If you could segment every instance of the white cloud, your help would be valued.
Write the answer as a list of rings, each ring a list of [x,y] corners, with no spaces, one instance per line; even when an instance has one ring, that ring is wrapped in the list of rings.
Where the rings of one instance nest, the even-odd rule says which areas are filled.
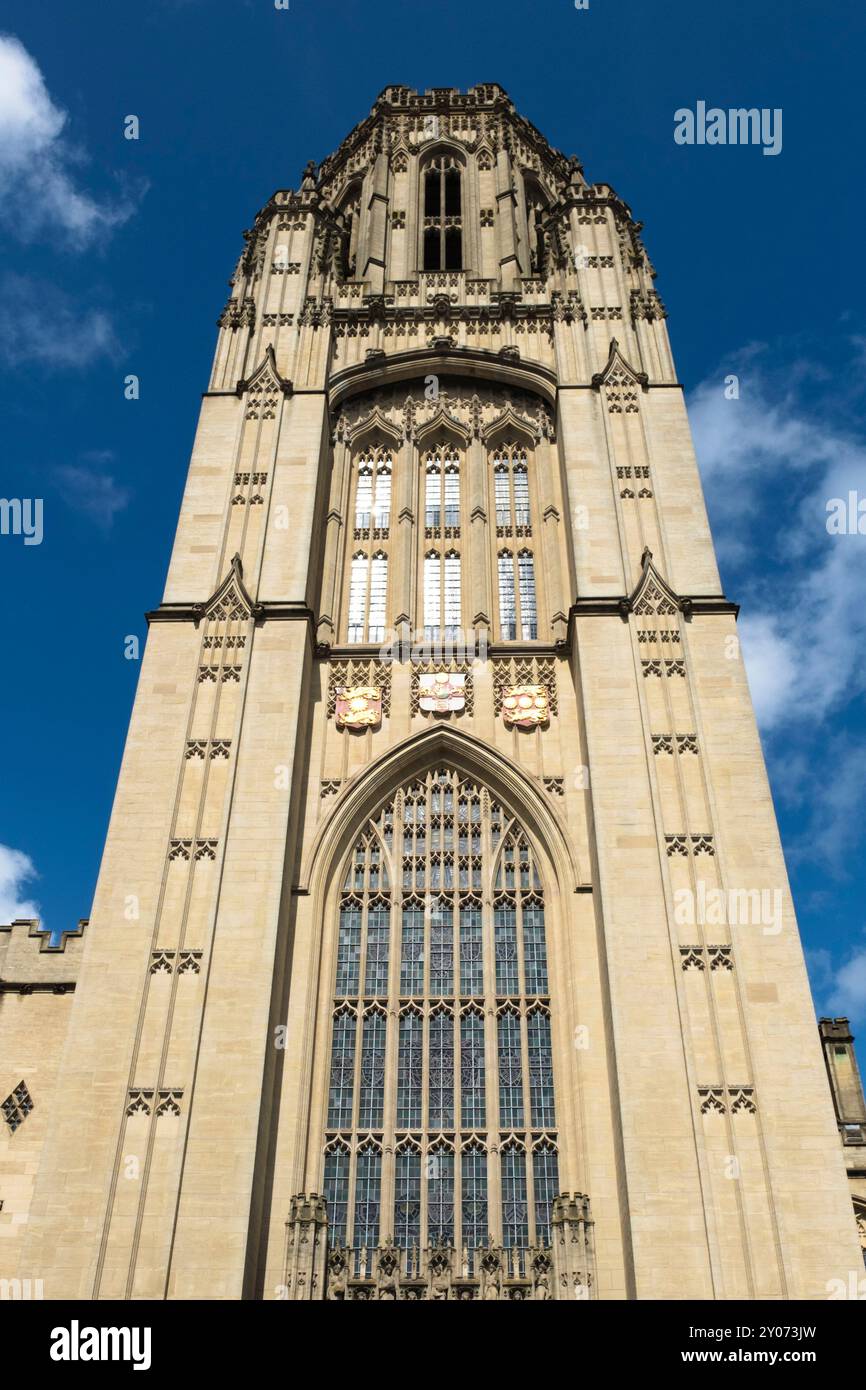
[[[765,732],[776,732],[795,722],[808,720],[813,727],[866,690],[866,536],[827,534],[827,501],[855,489],[863,496],[866,477],[866,443],[846,433],[814,403],[808,409],[795,394],[775,394],[761,371],[759,351],[752,349],[742,370],[739,401],[724,398],[721,377],[702,383],[690,401],[690,414],[720,565],[733,576],[736,597],[746,598],[742,623],[743,648],[759,724]],[[822,372],[800,362],[792,374],[800,383],[820,381]]]
[[[38,65],[16,37],[0,33],[0,223],[25,242],[49,233],[55,245],[79,249],[92,243],[130,216],[134,206],[127,196],[114,203],[100,202],[78,186],[72,170],[81,157],[63,137],[68,115],[53,102]]]
[[[73,465],[61,465],[54,470],[54,478],[64,499],[71,508],[86,515],[106,532],[111,529],[115,516],[127,506],[131,498],[131,492],[116,481],[111,474],[85,464]],[[92,455],[93,459],[100,464],[114,457],[109,452]]]
[[[119,357],[120,348],[110,315],[103,309],[92,307],[81,309],[73,298],[47,282],[9,272],[0,279],[0,362],[12,368],[35,364],[50,369],[83,369],[101,357]]]
[[[28,881],[38,877],[32,861],[25,853],[0,844],[0,923],[6,925],[17,919],[38,918],[41,913],[37,903],[23,897],[23,887]]]
[[[860,1024],[866,1024],[866,948],[858,947],[853,950],[846,961],[837,967],[830,952],[823,948],[807,952],[806,956],[819,1012],[823,1015],[848,1017],[855,1029]]]
[[[827,997],[827,1007],[834,1016],[847,1016],[855,1026],[862,1021],[866,1021],[866,948],[854,952],[850,959],[835,971],[832,988]]]

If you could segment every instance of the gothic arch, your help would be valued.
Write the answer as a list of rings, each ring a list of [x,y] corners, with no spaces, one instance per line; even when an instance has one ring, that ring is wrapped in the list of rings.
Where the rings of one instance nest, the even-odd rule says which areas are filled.
[[[352,448],[356,448],[360,442],[382,435],[398,449],[402,444],[402,437],[400,433],[376,405],[367,417],[348,430],[346,435],[347,441]]]
[[[533,449],[539,441],[539,429],[515,411],[512,406],[508,405],[495,420],[490,423],[482,433],[482,439],[486,446],[490,447],[498,441],[511,435],[517,435],[528,443]]]
[[[560,816],[538,785],[506,755],[467,732],[442,724],[413,735],[392,747],[345,787],[333,805],[332,813],[313,838],[306,861],[302,864],[298,887],[301,892],[310,893],[321,912],[344,855],[371,816],[403,783],[438,763],[452,765],[459,773],[474,777],[500,799],[521,824],[540,863],[546,863],[554,881],[548,886],[565,895],[587,884]]]
[[[416,442],[420,448],[428,441],[441,437],[446,438],[460,449],[466,449],[470,442],[470,435],[458,421],[440,406],[431,419],[419,426],[416,432]]]
[[[443,725],[406,739],[357,776],[333,805],[328,821],[316,836],[300,883],[310,955],[298,1122],[304,1137],[296,1181],[323,1193],[331,1209],[345,1190],[352,1229],[337,1220],[331,1240],[358,1248],[385,1236],[392,1216],[399,1245],[452,1243],[468,1219],[463,1202],[468,1182],[481,1184],[484,1208],[472,1220],[471,1244],[482,1248],[489,1239],[520,1248],[550,1244],[550,1213],[559,1189],[562,1144],[575,1129],[578,1061],[567,1044],[577,1011],[566,962],[571,920],[569,897],[580,881],[576,860],[559,816],[530,777],[501,754],[474,737]],[[404,1189],[415,1210],[416,1227],[398,1233],[396,1199]],[[422,1166],[422,1153],[442,1156],[443,1173]],[[377,1211],[369,1232],[357,1222],[369,1202]],[[453,787],[454,801],[439,804],[437,787]]]

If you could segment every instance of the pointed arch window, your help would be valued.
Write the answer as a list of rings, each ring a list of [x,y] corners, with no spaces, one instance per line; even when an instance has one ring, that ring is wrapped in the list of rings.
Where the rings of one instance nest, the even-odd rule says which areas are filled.
[[[528,1220],[529,1210],[526,1164],[526,1154],[516,1142],[510,1142],[504,1149],[502,1155],[502,1209],[503,1243],[506,1248],[525,1248],[529,1242]]]
[[[531,536],[532,532],[529,493],[528,460],[527,451],[524,445],[512,442],[498,446],[493,455],[494,498],[496,515],[497,536],[506,538]]]
[[[421,1229],[421,1154],[418,1146],[407,1141],[398,1149],[395,1168],[395,1194],[394,1239],[398,1247],[409,1250],[419,1245]]]
[[[356,471],[354,529],[354,539],[387,539],[390,528],[393,462],[390,450],[379,448],[366,451],[359,456]]]
[[[350,1183],[350,1153],[348,1145],[343,1141],[338,1141],[329,1146],[326,1155],[324,1185],[324,1194],[329,1217],[331,1239],[335,1244],[344,1245],[346,1240]]]
[[[349,643],[380,643],[384,641],[387,621],[388,547],[390,528],[393,459],[390,446],[370,445],[358,455],[354,468],[353,537],[356,546],[351,555],[348,578],[349,594],[347,639]]]
[[[373,642],[384,642],[386,618],[388,563],[387,555],[382,551],[377,551],[371,557],[359,551],[352,557],[350,585],[348,639],[350,643]]]
[[[461,566],[459,553],[451,548],[442,556],[435,550],[427,551],[424,562],[424,624],[425,638],[429,640],[458,640],[461,633]]]
[[[450,1145],[440,1141],[432,1146],[428,1158],[428,1227],[430,1244],[453,1246],[455,1233],[454,1188],[454,1154]]]
[[[487,1155],[481,1144],[471,1140],[461,1155],[462,1213],[462,1242],[472,1250],[487,1244],[489,1228]]]
[[[509,549],[500,551],[498,557],[498,570],[500,633],[503,641],[535,641],[538,636],[538,626],[534,558],[530,550],[522,549],[515,557]]]
[[[430,271],[460,270],[463,262],[462,235],[462,175],[461,166],[453,155],[444,153],[428,161],[423,170],[423,269]]]
[[[536,1238],[544,1246],[549,1246],[551,1242],[551,1215],[553,1202],[559,1191],[558,1155],[555,1146],[547,1139],[537,1145],[533,1153],[533,1182],[535,1201],[535,1220]]]
[[[425,534],[428,539],[455,539],[460,537],[460,459],[456,451],[448,447],[440,447],[427,453],[425,461]]]
[[[380,1224],[382,1155],[378,1145],[368,1141],[361,1146],[358,1154],[355,1187],[353,1244],[356,1249],[375,1247],[378,1243]]]
[[[366,827],[348,854],[332,947],[333,1017],[323,1161],[331,1240],[359,1249],[391,1237],[403,1249],[445,1244],[476,1249],[489,1243],[528,1247],[537,1239],[549,1242],[550,1205],[556,1193],[556,1123],[543,889],[527,835],[486,788],[441,766],[407,783]],[[474,887],[467,887],[454,868],[455,855],[470,862]]]

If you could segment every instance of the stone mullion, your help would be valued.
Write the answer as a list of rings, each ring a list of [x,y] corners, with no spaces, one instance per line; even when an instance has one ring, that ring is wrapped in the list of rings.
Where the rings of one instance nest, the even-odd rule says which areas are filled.
[[[485,1092],[486,1134],[480,1136],[485,1143],[487,1171],[488,1229],[492,1237],[501,1239],[501,1188],[497,1156],[499,1145],[498,1029],[496,1002],[495,957],[495,939],[493,921],[493,905],[496,857],[493,851],[491,837],[490,792],[482,791],[482,859],[486,872],[482,885],[482,956],[484,996],[485,1062]]]
[[[416,554],[415,525],[418,509],[419,452],[413,439],[407,437],[397,455],[398,478],[393,481],[395,500],[399,497],[399,510],[397,514],[397,533],[392,549],[394,561],[394,576],[388,591],[393,595],[391,606],[397,635],[411,637],[413,621],[418,558]],[[399,480],[399,492],[394,485]]]
[[[473,628],[490,628],[492,624],[489,571],[490,559],[488,489],[486,449],[481,440],[475,439],[470,444],[467,451],[469,478],[469,525],[467,529],[470,566],[470,620]]]

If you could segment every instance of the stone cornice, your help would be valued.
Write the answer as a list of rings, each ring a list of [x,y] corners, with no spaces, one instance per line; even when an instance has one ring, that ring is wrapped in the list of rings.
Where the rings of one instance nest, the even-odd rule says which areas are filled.
[[[456,376],[491,381],[499,385],[525,389],[543,397],[553,405],[556,397],[556,377],[553,370],[539,362],[517,358],[505,358],[496,353],[481,349],[459,347],[405,350],[370,363],[360,363],[344,369],[331,377],[328,390],[329,404],[332,411],[346,399],[387,385],[428,375]]]
[[[300,602],[266,601],[252,605],[251,616],[257,624],[267,621],[281,621],[306,620],[311,626],[315,620],[312,610]],[[191,622],[196,626],[207,617],[206,604],[193,602],[161,603],[158,608],[145,613],[145,618],[148,624],[160,622]]]
[[[605,596],[591,597],[587,596],[576,600],[569,609],[569,619],[586,616],[614,616],[626,622],[633,609],[630,596]],[[689,597],[679,596],[679,604],[687,621],[695,614],[724,614],[738,616],[741,606],[722,595],[699,595]]]

